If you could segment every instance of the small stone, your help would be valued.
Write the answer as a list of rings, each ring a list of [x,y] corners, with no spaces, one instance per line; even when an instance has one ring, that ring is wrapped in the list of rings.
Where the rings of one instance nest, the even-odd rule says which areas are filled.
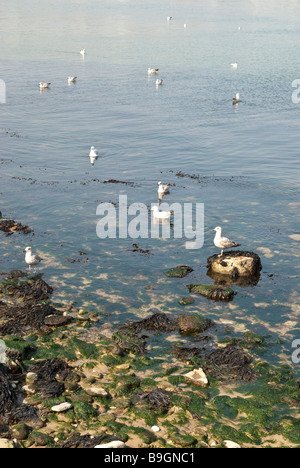
[[[71,409],[72,408],[72,404],[71,404],[67,402],[60,404],[61,405],[54,406],[50,409],[54,412],[59,413],[65,412]]]
[[[151,429],[153,432],[160,432],[160,428],[157,426],[152,426]]]
[[[26,393],[26,394],[31,395],[35,395],[36,391],[34,388],[29,385],[26,385],[22,387],[23,391],[27,392]]]
[[[26,375],[26,382],[28,385],[32,385],[38,381],[38,375],[36,373],[30,372]]]
[[[126,446],[124,442],[120,441],[113,441],[112,442],[105,444],[103,444],[96,446],[95,445],[95,449],[103,448],[104,449],[115,449],[126,448]]]
[[[190,384],[202,387],[207,387],[209,384],[207,377],[203,370],[200,368],[198,369],[196,369],[184,375],[185,378]]]
[[[241,449],[242,447],[238,444],[234,442],[227,440],[226,439],[223,443],[224,447],[228,449]]]
[[[181,265],[174,268],[165,271],[165,275],[170,278],[183,278],[190,274],[194,270],[190,267],[185,265]]]

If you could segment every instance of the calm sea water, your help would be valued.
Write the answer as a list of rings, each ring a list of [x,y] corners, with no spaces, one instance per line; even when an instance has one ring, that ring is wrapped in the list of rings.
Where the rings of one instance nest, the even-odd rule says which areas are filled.
[[[300,40],[300,1],[217,1],[203,2],[188,0],[184,1],[50,0],[41,6],[37,0],[2,0],[0,7],[0,34],[1,44],[0,77],[7,84],[7,104],[0,104],[0,208],[4,215],[34,227],[35,235],[31,237],[0,235],[1,271],[24,267],[23,249],[29,244],[45,258],[42,270],[47,281],[57,286],[55,298],[97,311],[103,318],[117,325],[127,320],[145,316],[157,309],[177,315],[182,311],[177,300],[187,294],[186,283],[212,283],[206,275],[206,258],[215,252],[212,229],[217,225],[223,226],[227,235],[242,243],[244,249],[260,252],[263,264],[261,279],[256,287],[236,288],[238,294],[231,305],[216,304],[199,297],[189,311],[200,311],[224,326],[230,325],[237,333],[251,330],[283,338],[283,345],[274,346],[267,354],[267,359],[291,362],[291,342],[300,335],[299,241],[289,236],[300,234],[299,207],[300,106],[292,103],[292,82],[300,77],[300,57],[296,50]],[[151,250],[153,255],[147,256],[131,252],[133,240],[99,240],[96,235],[96,207],[101,202],[118,202],[119,194],[127,194],[129,202],[156,203],[158,179],[174,184],[167,202],[205,203],[205,245],[200,251],[187,251],[182,240],[138,240],[140,247]],[[192,266],[195,272],[186,280],[168,280],[163,273],[165,269],[183,263]],[[164,84],[156,90],[155,78],[147,76],[147,67],[158,67]],[[100,157],[93,168],[87,155],[91,144],[98,148]],[[102,183],[110,178],[133,182],[133,186]],[[40,93],[39,81],[52,82],[51,90]],[[238,91],[243,101],[235,108],[230,102]],[[68,75],[78,75],[77,85],[67,86]],[[199,178],[177,177],[179,171]],[[239,67],[234,71],[229,64],[238,61]],[[78,52],[83,48],[87,49],[85,59]]]

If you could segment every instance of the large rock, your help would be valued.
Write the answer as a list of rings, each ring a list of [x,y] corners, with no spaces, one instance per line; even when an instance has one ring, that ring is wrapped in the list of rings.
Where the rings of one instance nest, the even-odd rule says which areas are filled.
[[[260,257],[256,254],[252,252],[244,251],[237,251],[235,252],[231,251],[226,253],[221,257],[217,255],[212,256],[207,259],[209,272],[215,273],[217,274],[231,276],[232,278],[247,277],[254,277],[259,275],[262,268]]]
[[[194,270],[190,267],[185,265],[181,265],[174,268],[168,270],[164,272],[167,277],[172,278],[181,278],[185,277],[190,274]]]
[[[208,329],[214,326],[214,323],[210,320],[203,317],[199,315],[193,314],[181,314],[179,317],[178,321],[180,330],[181,333],[185,334],[202,333]]]

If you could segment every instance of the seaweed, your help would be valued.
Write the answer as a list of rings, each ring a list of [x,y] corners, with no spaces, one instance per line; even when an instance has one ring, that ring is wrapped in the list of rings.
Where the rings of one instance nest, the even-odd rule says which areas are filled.
[[[120,327],[120,331],[130,331],[134,333],[140,333],[144,330],[151,331],[167,333],[176,330],[178,327],[178,320],[170,318],[164,313],[157,312],[149,317],[140,321],[134,322],[130,322]]]

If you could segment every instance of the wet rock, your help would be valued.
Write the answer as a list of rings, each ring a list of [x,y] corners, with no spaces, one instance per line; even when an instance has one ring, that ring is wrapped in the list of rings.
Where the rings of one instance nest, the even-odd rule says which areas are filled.
[[[183,306],[191,305],[195,303],[195,300],[192,298],[188,297],[184,297],[180,299],[179,302],[180,305]]]
[[[219,286],[215,285],[197,285],[191,284],[187,286],[190,292],[191,293],[195,294],[199,294],[209,299],[216,301],[221,301],[228,302],[233,300],[235,293],[231,288],[223,288]]]
[[[58,327],[62,327],[68,325],[71,321],[72,320],[68,317],[60,315],[49,315],[51,316],[47,316],[44,321],[44,324],[48,326],[57,328]]]
[[[52,306],[45,304],[39,304],[35,305],[31,304],[25,304],[22,306],[13,306],[4,308],[0,307],[0,317],[11,319],[0,325],[0,335],[27,336],[32,333],[38,332],[42,334],[49,334],[53,330],[45,324],[45,319],[50,315],[56,315],[57,311]]]
[[[170,317],[165,314],[158,312],[147,318],[140,321],[134,322],[130,322],[119,329],[122,330],[129,330],[135,333],[140,333],[144,330],[149,331],[154,331],[167,333],[176,330],[178,327],[178,321]]]
[[[242,251],[230,252],[225,253],[221,258],[217,255],[212,256],[208,258],[207,262],[207,266],[210,272],[218,274],[225,275],[229,276],[233,278],[246,277],[252,277],[259,276],[262,266],[261,261],[259,255],[252,252]]]
[[[86,392],[89,396],[103,398],[108,398],[109,396],[108,392],[102,387],[94,385],[85,389]]]
[[[4,219],[0,219],[0,231],[4,232],[8,236],[13,234],[17,232],[25,235],[29,234],[33,232],[33,229],[28,226],[24,225],[13,220]]]
[[[185,334],[202,333],[208,329],[214,326],[214,324],[211,320],[203,318],[202,316],[194,314],[195,315],[189,314],[181,314],[178,320],[180,333]]]
[[[184,375],[185,378],[187,382],[188,383],[192,385],[203,387],[207,387],[209,384],[207,377],[203,369],[199,368],[192,371]]]
[[[144,402],[149,405],[150,409],[154,411],[158,411],[163,414],[167,413],[171,405],[171,401],[170,399],[172,394],[173,393],[163,389],[157,388],[150,392],[146,392],[135,396],[131,402],[135,405]]]
[[[188,276],[194,270],[190,267],[185,265],[181,265],[174,268],[168,270],[164,272],[167,277],[172,278],[182,278]]]

